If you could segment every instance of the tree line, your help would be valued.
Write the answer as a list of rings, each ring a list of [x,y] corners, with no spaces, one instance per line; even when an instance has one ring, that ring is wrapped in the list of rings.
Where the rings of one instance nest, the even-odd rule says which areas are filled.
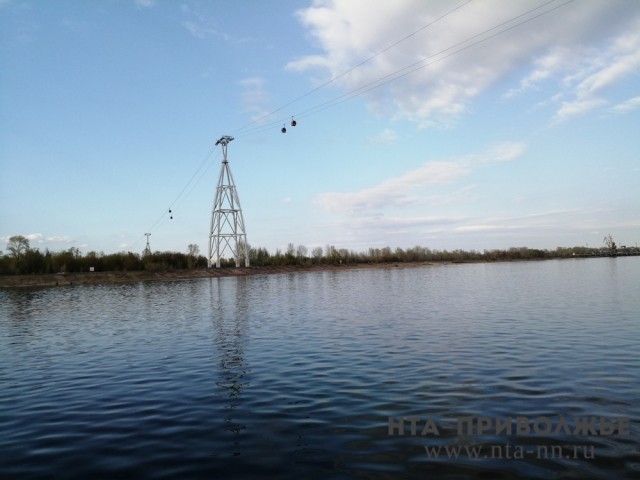
[[[108,254],[92,251],[84,254],[76,247],[56,252],[31,248],[29,241],[25,236],[11,236],[7,244],[7,253],[0,252],[0,275],[23,274],[70,273],[96,271],[167,271],[207,267],[207,259],[199,253],[196,245],[189,245],[187,253],[173,252],[144,252],[140,254],[129,252],[123,252]]]
[[[417,262],[453,262],[531,260],[592,255],[595,249],[586,247],[560,247],[554,250],[534,249],[525,247],[479,251],[473,250],[440,250],[419,246],[408,248],[370,248],[364,251],[349,250],[331,245],[309,249],[305,246],[289,243],[286,249],[272,252],[262,247],[249,247],[251,267],[284,266],[336,265]],[[32,248],[27,237],[18,235],[10,238],[7,244],[7,253],[0,252],[0,275],[26,274],[67,273],[98,271],[166,271],[207,268],[207,258],[199,253],[199,247],[194,244],[189,244],[185,252],[153,252],[145,251],[141,253],[125,252],[107,254],[91,251],[85,254],[75,247],[56,252]],[[223,259],[221,267],[233,267],[236,262],[232,259]]]

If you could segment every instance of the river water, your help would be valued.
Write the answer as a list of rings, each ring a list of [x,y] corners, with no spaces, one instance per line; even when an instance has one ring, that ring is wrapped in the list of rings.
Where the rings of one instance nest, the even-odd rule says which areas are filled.
[[[433,478],[454,479],[640,478],[640,257],[333,271],[129,284],[0,290],[0,478]]]

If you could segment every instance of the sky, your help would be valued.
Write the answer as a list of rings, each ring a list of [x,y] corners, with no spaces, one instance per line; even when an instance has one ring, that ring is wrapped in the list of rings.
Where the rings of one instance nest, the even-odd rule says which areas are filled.
[[[152,251],[184,251],[195,242],[206,255],[212,206],[223,153],[215,143],[223,134],[235,137],[228,147],[228,158],[243,210],[249,245],[276,251],[291,243],[311,248],[328,245],[359,251],[374,247],[482,250],[521,247],[552,249],[580,245],[600,247],[609,233],[619,245],[637,245],[640,233],[640,0],[398,0],[373,3],[365,0],[0,0],[0,251],[12,235],[25,235],[34,249],[142,253],[148,232]]]

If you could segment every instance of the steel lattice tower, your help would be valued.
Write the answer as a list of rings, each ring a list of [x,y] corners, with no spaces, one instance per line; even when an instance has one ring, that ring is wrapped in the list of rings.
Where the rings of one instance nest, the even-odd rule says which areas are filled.
[[[223,136],[215,143],[222,146],[223,157],[212,213],[209,239],[208,262],[209,267],[215,266],[219,268],[226,252],[230,252],[235,261],[236,267],[240,267],[241,258],[244,258],[245,267],[249,267],[249,252],[244,221],[239,199],[227,158],[227,145],[234,138],[230,136]]]
[[[146,233],[144,234],[147,238],[146,246],[143,253],[143,256],[147,256],[152,254],[150,247],[149,240],[149,236],[152,234],[150,233]]]

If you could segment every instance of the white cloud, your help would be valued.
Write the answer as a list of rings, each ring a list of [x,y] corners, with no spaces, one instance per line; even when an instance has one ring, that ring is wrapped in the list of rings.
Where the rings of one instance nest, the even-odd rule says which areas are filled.
[[[242,111],[249,113],[252,121],[258,121],[266,117],[270,111],[271,98],[265,88],[266,81],[260,77],[251,77],[240,80],[239,83],[243,89],[242,96],[242,102],[244,106],[244,110]]]
[[[439,248],[454,248],[458,245],[464,245],[464,249],[469,249],[469,241],[473,241],[475,248],[503,248],[517,246],[520,241],[530,247],[536,247],[535,243],[546,244],[549,238],[558,238],[558,235],[581,239],[593,234],[594,226],[601,226],[600,216],[611,213],[598,210],[576,209],[559,209],[538,212],[526,215],[516,216],[490,214],[486,215],[408,216],[386,216],[378,215],[367,218],[357,217],[340,218],[326,227],[335,227],[340,231],[346,231],[350,234],[344,237],[343,242],[347,246],[365,247],[388,245],[399,245],[405,247],[414,244]],[[615,220],[611,228],[637,227],[638,221],[626,222]]]
[[[350,212],[375,209],[392,206],[404,206],[420,202],[420,197],[410,193],[417,188],[439,183],[445,183],[466,175],[468,171],[460,162],[430,162],[415,170],[406,173],[399,177],[390,178],[375,186],[355,192],[343,193],[325,193],[318,195],[314,202],[326,210],[337,212]]]
[[[73,237],[67,236],[53,235],[47,236],[40,233],[31,233],[23,235],[31,244],[58,244],[62,243],[67,244],[71,243],[74,241]],[[0,241],[8,242],[11,236],[0,236]]]
[[[612,111],[619,113],[623,113],[631,111],[640,108],[640,95],[629,99],[612,107]]]
[[[446,226],[454,225],[466,220],[461,217],[424,216],[406,217],[397,217],[377,216],[372,218],[364,218],[352,220],[343,223],[343,227],[346,227],[352,230],[364,230],[368,232],[377,231],[393,231],[397,232],[404,229],[427,228],[431,231],[441,230]]]
[[[571,225],[571,228],[578,229],[581,217],[590,215],[594,212],[582,211],[575,209],[564,209],[562,210],[554,210],[519,216],[515,217],[511,216],[497,216],[481,218],[470,218],[462,225],[452,227],[449,232],[453,234],[503,234],[512,233],[520,231],[525,232],[529,235],[536,230],[543,232]]]
[[[208,29],[191,21],[186,21],[186,20],[182,22],[182,26],[186,28],[193,36],[200,39],[204,39],[208,33],[212,33],[210,29]]]
[[[534,66],[521,80],[519,86],[508,91],[507,97],[529,90],[560,75],[575,79],[568,87],[573,96],[557,115],[563,117],[607,104],[594,98],[595,93],[626,78],[636,71],[640,44],[636,38],[640,19],[640,3],[622,0],[542,3],[531,0],[518,1],[488,0],[469,2],[446,17],[438,19],[456,7],[449,2],[406,0],[378,3],[375,9],[365,0],[316,0],[311,7],[299,11],[298,16],[322,52],[295,59],[286,66],[290,70],[324,75],[323,82],[334,78],[334,84],[349,92],[361,94],[390,80],[395,80],[383,86],[385,95],[376,90],[367,93],[370,104],[375,111],[395,112],[396,117],[406,118],[422,126],[451,123],[468,111],[473,100],[501,80],[516,74],[528,65]],[[547,10],[549,14],[533,18]],[[405,38],[390,49],[394,42]]]
[[[182,26],[188,30],[193,36],[199,39],[204,39],[210,36],[218,37],[229,43],[240,43],[247,40],[234,37],[202,22],[198,22],[186,20],[181,22]]]
[[[640,50],[611,59],[611,58],[606,59],[607,64],[585,79],[577,88],[578,94],[582,95],[593,94],[614,83],[625,77],[631,73],[636,72],[640,69]],[[635,43],[635,48],[640,48],[640,35]]]
[[[533,70],[520,81],[519,87],[510,90],[506,92],[505,97],[509,98],[529,90],[538,88],[541,83],[554,75],[559,71],[563,71],[572,60],[571,52],[568,48],[560,47],[553,47],[550,51],[533,61],[534,66]]]
[[[46,236],[40,233],[33,233],[25,235],[26,238],[30,240],[30,242],[35,243],[41,244],[48,243],[69,243],[73,242],[73,238],[69,236]]]
[[[44,237],[43,236],[41,233],[31,233],[24,236],[31,242],[43,243],[42,242]]]
[[[607,91],[613,86],[640,72],[640,20],[636,19],[634,23],[635,27],[630,31],[625,31],[610,38],[598,48],[591,48],[579,52],[575,52],[572,59],[567,58],[568,63],[564,65],[564,76],[562,80],[563,89],[561,96],[567,100],[561,101],[553,119],[556,123],[578,115],[582,115],[590,111],[607,106],[611,103],[607,98]]]
[[[397,140],[398,136],[394,130],[390,129],[385,129],[380,133],[368,139],[368,143],[379,144],[391,144]]]
[[[606,97],[606,89],[629,78],[640,71],[640,10],[636,8],[627,20],[627,29],[622,29],[596,45],[588,48],[580,46],[556,49],[536,62],[542,67],[537,68],[521,82],[520,91],[533,87],[539,82],[558,74],[563,75],[561,82],[561,92],[555,94],[554,97],[572,97],[572,99],[561,103],[555,118],[556,122],[608,104]]]
[[[155,6],[156,2],[156,0],[135,0],[135,3],[137,6],[147,8]]]
[[[424,191],[428,187],[432,185],[450,183],[466,176],[474,169],[484,165],[513,160],[522,154],[524,150],[524,144],[514,143],[494,146],[483,154],[470,155],[456,160],[433,162],[428,162],[416,169],[407,172],[399,176],[387,179],[377,185],[354,192],[334,192],[322,193],[315,198],[314,202],[323,209],[330,212],[344,212],[353,213],[381,209],[391,207],[401,207],[423,203],[426,197]]]
[[[607,104],[605,100],[598,98],[586,98],[567,102],[562,102],[561,106],[557,111],[554,120],[555,123],[565,120],[570,117],[583,114],[589,111]]]
[[[517,228],[512,225],[506,227],[503,225],[481,225],[468,225],[457,227],[452,229],[453,232],[462,233],[470,233],[487,232],[503,230],[506,228],[511,229]]]
[[[514,160],[519,157],[524,153],[525,147],[525,143],[504,143],[493,146],[489,149],[488,154],[483,156],[484,159],[493,162],[505,162]]]
[[[244,38],[236,37],[223,31],[217,27],[216,22],[207,15],[201,12],[197,5],[193,7],[186,4],[181,4],[181,10],[186,19],[180,23],[190,34],[199,39],[205,39],[209,37],[216,37],[221,39],[228,43],[242,43],[248,41],[248,38]]]

